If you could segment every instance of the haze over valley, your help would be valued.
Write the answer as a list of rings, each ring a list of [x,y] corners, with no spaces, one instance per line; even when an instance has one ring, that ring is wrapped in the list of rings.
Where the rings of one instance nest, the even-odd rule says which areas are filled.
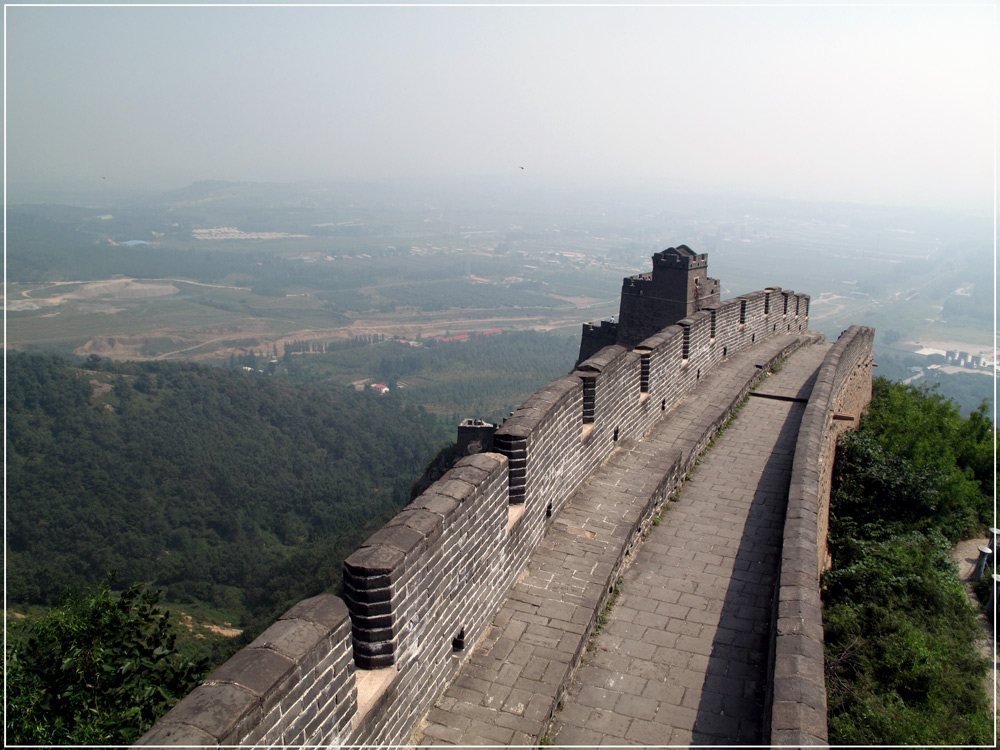
[[[961,374],[968,408],[992,393],[992,253],[989,221],[951,213],[749,198],[589,191],[531,192],[515,182],[425,186],[206,182],[116,205],[15,204],[8,208],[7,346],[13,348],[127,359],[185,359],[221,364],[252,353],[268,360],[282,355],[318,352],[362,337],[416,342],[490,330],[537,330],[577,339],[582,323],[616,315],[622,277],[646,271],[653,252],[682,243],[709,254],[710,271],[722,281],[724,298],[776,284],[811,294],[810,325],[833,339],[853,321],[876,326],[881,356],[907,378]]]
[[[67,584],[83,589],[115,567],[165,590],[166,600],[225,631],[243,628],[245,638],[301,597],[339,587],[343,559],[453,459],[455,425],[468,416],[499,423],[532,393],[574,367],[583,324],[618,315],[622,278],[649,271],[652,254],[682,244],[708,256],[708,273],[721,281],[723,300],[774,285],[810,295],[810,327],[833,341],[850,324],[875,326],[877,375],[935,387],[969,413],[995,393],[995,114],[998,20],[991,5],[793,3],[627,6],[421,5],[5,5],[5,352],[8,369],[8,595],[16,607],[51,607]]]
[[[604,634],[665,658],[647,687],[676,694],[683,710],[756,738],[772,676],[713,659],[739,640],[769,642],[774,666],[780,629],[764,594],[745,618],[742,581],[753,560],[780,561],[797,578],[822,556],[827,512],[834,564],[822,592],[851,606],[820,629],[816,587],[772,587],[810,605],[807,631],[828,637],[841,672],[795,694],[829,696],[831,744],[975,745],[992,730],[975,669],[941,633],[972,639],[957,624],[948,543],[981,543],[994,495],[996,356],[996,102],[1000,31],[996,2],[934,4],[803,1],[650,4],[558,3],[172,4],[141,1],[124,5],[20,3],[4,5],[5,738],[19,745],[128,746],[234,653],[218,710],[197,696],[181,704],[234,727],[210,735],[185,717],[171,740],[245,737],[291,743],[392,724],[442,687],[438,677],[472,661],[502,579],[567,601],[527,594],[549,625],[510,619],[493,644],[537,645],[515,691],[500,652],[503,692],[470,708],[504,715],[483,737],[509,740],[527,716],[552,717],[580,659],[592,656],[582,626],[601,631],[640,538],[672,526],[675,490],[751,384],[774,375],[765,408],[748,407],[728,437],[774,431],[766,472],[746,485],[753,516],[736,520],[721,557],[737,566],[728,582],[696,556],[699,602],[724,609],[713,637],[701,603],[662,615],[702,634],[691,654],[668,628]],[[633,345],[682,315],[662,297],[714,298],[718,279],[723,306],[644,353],[621,352],[574,376],[584,325],[619,316],[624,278],[650,273],[655,253],[668,278],[635,283],[624,316],[586,341]],[[544,533],[560,558],[570,546],[596,554],[588,577],[540,563],[536,580],[519,573]],[[646,713],[653,703],[629,676],[599,722]],[[816,338],[774,305],[808,296],[808,326],[841,346],[791,348]],[[898,712],[913,696],[937,696],[924,713],[951,733],[933,733]],[[839,478],[829,505],[820,486],[787,478],[783,464],[799,476]],[[530,682],[559,692],[548,708],[520,687]],[[843,729],[881,719],[884,735],[839,731]],[[831,448],[845,425],[858,428],[847,451]],[[566,676],[533,655],[562,651]],[[881,638],[861,647],[860,611]],[[977,731],[955,734],[964,710],[977,715]],[[864,417],[874,327],[874,397]],[[732,682],[739,721],[715,686]],[[675,655],[710,672],[673,672]],[[778,547],[757,546],[766,526]],[[813,660],[797,678],[824,674]],[[889,688],[879,679],[910,665]]]
[[[297,353],[373,336],[415,340],[482,330],[531,329],[576,337],[581,323],[615,314],[622,276],[646,271],[651,253],[682,243],[708,255],[725,297],[775,284],[812,294],[811,323],[829,336],[854,322],[877,326],[884,373],[908,378],[981,377],[977,394],[993,393],[980,352],[992,350],[997,40],[997,17],[991,4],[922,7],[900,2],[868,6],[801,3],[668,4],[646,7],[405,4],[265,6],[5,6],[6,276],[7,347],[113,357],[225,362],[233,356]]]

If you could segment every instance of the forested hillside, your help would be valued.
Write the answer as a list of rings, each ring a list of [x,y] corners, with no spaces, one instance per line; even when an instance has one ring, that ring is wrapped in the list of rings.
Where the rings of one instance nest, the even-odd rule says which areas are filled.
[[[117,569],[119,585],[144,580],[164,589],[167,602],[200,602],[239,624],[273,617],[295,600],[339,585],[342,559],[409,500],[411,487],[435,452],[453,439],[422,408],[371,392],[300,386],[249,373],[171,362],[117,363],[92,357],[81,368],[57,357],[9,353],[7,363],[7,596],[10,604],[52,604],[67,585],[81,591]]]
[[[467,417],[476,417],[499,423],[530,394],[571,370],[579,350],[579,338],[526,330],[487,335],[474,334],[461,341],[438,341],[431,339],[418,346],[387,340],[372,346],[354,346],[306,356],[285,356],[275,370],[276,376],[308,381],[346,384],[362,379],[374,380],[396,390],[398,396],[444,418],[450,427]]]
[[[987,745],[993,734],[993,721],[984,685],[989,663],[977,655],[974,643],[983,636],[972,605],[958,580],[949,550],[956,541],[981,536],[993,520],[995,432],[984,408],[962,419],[956,405],[933,391],[876,378],[870,410],[856,431],[843,434],[838,447],[830,515],[829,542],[834,567],[824,575],[824,619],[830,743],[840,745]]]

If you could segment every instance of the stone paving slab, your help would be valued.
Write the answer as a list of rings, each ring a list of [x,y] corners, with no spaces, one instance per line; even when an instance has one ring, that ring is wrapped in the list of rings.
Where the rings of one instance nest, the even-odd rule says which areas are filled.
[[[632,530],[662,479],[678,465],[687,465],[701,442],[695,433],[714,423],[765,362],[791,342],[777,337],[739,354],[712,369],[641,443],[626,442],[571,498],[556,517],[480,643],[416,729],[411,744],[485,745],[536,744],[548,729],[550,719],[579,662],[595,620],[598,605],[615,585],[616,571]],[[630,594],[634,607],[616,607],[598,652],[589,656],[588,667],[599,668],[604,654],[612,666],[601,684],[582,685],[577,707],[562,711],[554,738],[561,744],[663,744],[665,735],[694,725],[713,652],[712,643],[701,640],[708,628],[716,629],[723,612],[719,602],[729,600],[721,576],[727,571],[742,578],[739,588],[770,585],[760,569],[764,562],[740,551],[740,535],[769,534],[777,527],[777,515],[765,514],[746,530],[733,523],[731,505],[740,499],[721,495],[720,504],[698,503],[708,514],[670,512],[663,527],[678,525],[677,536],[643,546],[657,551],[668,567],[684,571],[684,577],[668,587],[654,577],[636,581],[638,596]],[[770,596],[756,592],[732,595],[739,606],[766,608]],[[724,637],[734,641],[756,626],[747,618],[735,618]],[[752,429],[781,432],[779,417]],[[803,408],[793,402],[768,400],[766,408]],[[745,479],[756,486],[761,480],[747,468]],[[741,680],[738,700],[751,700]],[[756,612],[737,609],[734,615],[755,616]],[[586,716],[577,726],[565,718]],[[711,475],[700,468],[694,474]],[[677,705],[663,708],[672,699]]]
[[[659,525],[653,528],[626,574],[608,626],[594,638],[548,734],[553,745],[648,744],[691,745],[766,744],[762,727],[772,596],[780,554],[785,505],[798,428],[811,381],[829,346],[816,344],[798,351],[756,390],[766,397],[749,399],[737,418],[704,456]],[[650,656],[630,653],[629,643],[659,644]],[[594,712],[610,708],[618,717],[614,725],[599,722]],[[634,697],[637,680],[644,681],[639,701]],[[602,689],[600,701],[594,699],[594,687]]]
[[[813,388],[818,370],[817,358],[820,365],[831,345],[811,346],[798,352],[796,356],[786,359],[776,371],[782,377],[768,377],[754,390],[755,397],[768,397],[791,398],[806,401]]]

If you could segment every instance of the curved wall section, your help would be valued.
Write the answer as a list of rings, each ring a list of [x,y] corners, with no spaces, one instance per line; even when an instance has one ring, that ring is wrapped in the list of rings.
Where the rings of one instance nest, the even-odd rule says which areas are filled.
[[[147,733],[138,744],[401,744],[408,740],[415,720],[436,698],[485,631],[555,515],[586,478],[609,458],[621,440],[643,438],[714,365],[770,336],[796,337],[808,328],[808,296],[773,288],[712,304],[649,337],[634,348],[608,345],[527,399],[494,434],[494,452],[468,456],[372,536],[345,561],[345,602],[325,594],[322,602],[335,601],[321,627],[282,625],[299,649],[274,646],[272,629],[221,667]],[[279,622],[298,619],[305,602],[292,608]],[[690,451],[682,457],[682,473],[697,454]],[[712,437],[699,436],[699,448]]]
[[[823,630],[819,578],[827,563],[826,545],[832,473],[837,437],[841,432],[854,426],[871,399],[874,328],[851,326],[830,349],[821,366],[801,422],[791,476],[772,634],[773,670],[768,692],[770,741],[773,746],[827,745],[827,704],[824,671]]]

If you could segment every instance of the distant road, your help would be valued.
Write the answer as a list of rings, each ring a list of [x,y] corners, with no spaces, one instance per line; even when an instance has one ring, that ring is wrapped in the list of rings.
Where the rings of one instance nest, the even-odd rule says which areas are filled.
[[[21,297],[31,298],[32,292],[43,291],[55,287],[69,285],[127,282],[141,282],[145,283],[166,282],[172,282],[188,284],[211,288],[228,289],[250,291],[250,287],[245,287],[205,283],[179,278],[160,278],[142,279],[121,276],[108,279],[93,279],[46,282],[37,282],[38,286],[21,291]],[[15,283],[26,283],[24,282],[11,282]]]
[[[194,286],[202,286],[214,289],[233,289],[243,292],[249,292],[251,287],[241,286],[229,286],[225,284],[207,284],[201,281],[192,281],[188,279],[163,278],[149,279],[141,279],[124,276],[119,276],[112,279],[79,279],[75,281],[48,281],[34,282],[38,284],[29,289],[22,289],[20,294],[23,299],[40,299],[40,297],[34,296],[36,292],[46,292],[56,287],[63,286],[71,286],[75,284],[111,284],[137,282],[145,284],[167,283],[190,284]],[[18,284],[32,282],[10,282]]]

